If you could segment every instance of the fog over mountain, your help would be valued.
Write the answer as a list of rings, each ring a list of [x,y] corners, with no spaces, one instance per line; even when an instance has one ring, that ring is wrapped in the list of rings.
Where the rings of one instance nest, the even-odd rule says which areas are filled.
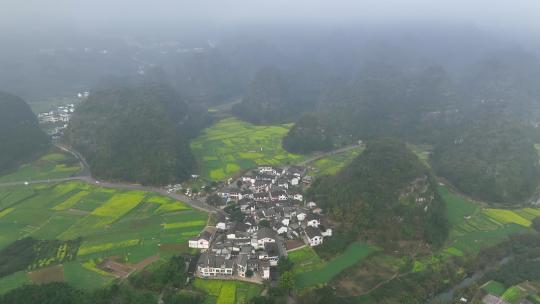
[[[204,303],[263,304],[540,303],[540,0],[0,0],[0,304],[58,303],[73,304],[200,304]]]

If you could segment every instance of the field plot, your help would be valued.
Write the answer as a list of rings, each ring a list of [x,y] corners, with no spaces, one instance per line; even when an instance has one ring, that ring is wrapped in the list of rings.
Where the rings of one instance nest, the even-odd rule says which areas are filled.
[[[303,160],[304,156],[288,153],[282,147],[282,140],[292,125],[257,126],[232,118],[227,118],[204,130],[201,136],[194,140],[191,145],[191,149],[196,156],[199,163],[202,177],[213,180],[223,180],[243,169],[251,168],[261,164],[280,165],[293,163]]]
[[[62,265],[58,265],[49,267],[30,272],[28,274],[29,279],[34,283],[41,284],[56,282],[64,282],[64,270]]]
[[[97,267],[100,262],[111,257],[123,264],[134,265],[159,253],[162,258],[188,251],[187,240],[201,232],[207,223],[207,214],[193,209],[184,203],[149,192],[107,189],[79,182],[66,182],[66,183],[7,188],[0,188],[0,211],[2,215],[0,222],[0,250],[17,240],[28,236],[45,240],[61,240],[58,244],[69,244],[65,241],[82,238],[75,260],[64,264],[64,277],[66,281],[83,288],[98,287],[108,283],[112,278],[105,272]],[[40,270],[71,252],[68,246],[61,245],[52,253],[36,261],[31,267],[32,271]],[[176,250],[160,250],[162,246]]]
[[[348,268],[360,262],[376,251],[376,248],[362,243],[353,243],[341,254],[327,262],[322,264],[321,267],[304,272],[300,272],[296,277],[296,283],[298,288],[301,289],[322,285],[327,283],[343,271]]]
[[[328,156],[317,160],[310,164],[309,166],[313,168],[313,175],[318,176],[335,174],[348,164],[356,157],[366,148],[362,146],[340,153]]]
[[[513,210],[484,208],[457,195],[451,192],[445,187],[440,186],[438,190],[440,195],[447,204],[448,215],[451,226],[449,241],[445,252],[449,254],[458,255],[465,253],[473,253],[478,252],[481,248],[492,245],[505,239],[511,234],[517,232],[527,230],[531,223],[530,219],[536,213],[540,212],[540,209],[526,208]]]
[[[483,285],[481,288],[485,291],[496,296],[501,296],[506,290],[506,288],[502,283],[495,281],[492,280]]]
[[[10,290],[18,287],[30,282],[27,275],[25,271],[22,271],[0,278],[0,294],[1,294],[5,293]]]
[[[81,171],[81,168],[78,160],[71,155],[57,152],[48,154],[33,162],[22,166],[15,172],[8,175],[0,176],[0,182],[8,182],[32,180],[39,180],[59,178],[69,177],[74,175]]]
[[[324,261],[320,259],[311,246],[307,246],[302,248],[288,253],[288,258],[294,264],[293,271],[296,275],[297,274],[316,269],[320,268],[324,265]]]
[[[262,290],[262,286],[245,282],[233,281],[211,280],[207,280],[196,278],[193,284],[194,287],[204,292],[209,296],[205,303],[220,304],[237,304],[248,303],[250,299],[260,294]]]

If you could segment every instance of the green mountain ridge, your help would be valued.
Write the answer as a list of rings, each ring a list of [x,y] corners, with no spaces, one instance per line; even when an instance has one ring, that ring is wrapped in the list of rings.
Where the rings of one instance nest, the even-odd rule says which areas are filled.
[[[436,246],[444,243],[448,234],[448,223],[446,217],[446,207],[436,191],[436,183],[429,170],[404,143],[389,139],[368,142],[366,150],[337,174],[318,179],[310,189],[309,196],[317,202],[332,216],[335,221],[345,223],[348,229],[356,231],[357,235],[373,240],[383,247],[396,247],[400,241],[418,241]]]
[[[199,121],[184,102],[171,88],[160,85],[143,85],[145,86],[106,90],[94,93],[78,107],[66,132],[66,141],[83,154],[91,167],[92,174],[97,177],[112,180],[121,180],[146,184],[164,184],[185,180],[195,168],[195,161],[189,147],[189,138],[195,133],[192,121]]]
[[[35,158],[46,152],[50,145],[48,136],[40,129],[37,119],[30,108],[21,98],[4,92],[0,92],[0,140],[2,147],[0,150],[0,173],[6,173]]]

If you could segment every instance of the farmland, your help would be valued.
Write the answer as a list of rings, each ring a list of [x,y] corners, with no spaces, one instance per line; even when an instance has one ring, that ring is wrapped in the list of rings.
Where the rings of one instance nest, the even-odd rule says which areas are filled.
[[[247,303],[252,298],[260,294],[262,290],[262,286],[245,282],[233,281],[211,280],[207,280],[196,278],[193,284],[194,287],[204,292],[208,296],[205,302],[207,304],[238,304]]]
[[[447,203],[449,221],[452,226],[450,234],[447,252],[456,255],[460,253],[477,253],[481,248],[492,245],[503,240],[512,233],[526,230],[530,225],[530,221],[540,209],[527,208],[511,210],[502,209],[484,208],[457,195],[452,193],[446,187],[439,187],[439,192],[442,197]]]
[[[150,192],[107,189],[80,182],[66,182],[66,183],[18,187],[0,187],[0,210],[2,217],[0,224],[0,250],[18,239],[33,237],[37,239],[66,241],[82,237],[78,254],[75,260],[63,264],[64,279],[78,287],[89,288],[102,286],[113,278],[103,273],[98,266],[105,258],[113,256],[122,263],[135,264],[151,256],[159,255],[163,258],[188,250],[185,245],[188,238],[197,234],[206,226],[207,214],[193,209],[185,204]],[[9,286],[15,287],[27,281],[18,273],[0,279]],[[33,271],[43,269],[40,265],[49,265],[49,259],[43,257]],[[55,251],[57,255],[65,249],[61,247]],[[33,277],[39,277],[39,271]],[[56,271],[60,268],[50,268]]]
[[[34,180],[39,180],[59,178],[70,177],[80,172],[81,168],[78,160],[71,155],[58,152],[52,152],[29,164],[23,165],[15,172],[11,174],[0,176],[0,183],[7,182]]]
[[[201,135],[192,142],[191,148],[198,161],[202,177],[216,181],[225,179],[244,169],[251,168],[261,164],[282,165],[301,161],[305,157],[289,153],[284,150],[281,143],[282,139],[288,131],[291,125],[256,126],[233,118],[227,118],[204,130]]]
[[[329,282],[336,276],[346,269],[360,262],[376,251],[376,248],[362,243],[353,243],[342,253],[327,262],[317,263],[318,267],[307,266],[310,268],[306,271],[293,269],[297,274],[296,279],[297,288],[301,289],[323,285]],[[294,261],[303,256],[312,259],[316,259],[306,252],[301,252],[297,254],[293,252],[293,256],[291,259]],[[295,257],[296,254],[301,256],[299,257]],[[301,263],[299,267],[303,267]]]
[[[311,163],[310,166],[313,170],[313,176],[330,175],[335,174],[349,163],[363,151],[365,147],[361,146],[356,148],[340,153],[327,156],[317,160]]]

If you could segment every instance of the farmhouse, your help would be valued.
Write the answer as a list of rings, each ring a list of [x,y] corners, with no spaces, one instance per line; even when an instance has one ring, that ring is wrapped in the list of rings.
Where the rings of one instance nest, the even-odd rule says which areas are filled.
[[[199,259],[197,266],[198,273],[204,277],[215,276],[233,276],[234,261],[225,259],[225,257],[207,253],[203,253]]]
[[[316,214],[311,213],[307,215],[306,219],[307,223],[306,224],[311,227],[318,228],[320,224],[320,217]]]
[[[207,249],[209,248],[212,237],[212,236],[211,232],[207,231],[203,231],[199,236],[194,238],[190,238],[188,244],[189,248],[203,249]]]
[[[269,228],[261,228],[254,234],[254,238],[252,240],[252,245],[255,249],[259,249],[264,248],[265,244],[268,243],[272,243],[276,242],[277,238],[276,232]]]
[[[304,232],[308,241],[310,246],[317,246],[323,243],[323,237],[319,229],[312,227],[307,227]]]

